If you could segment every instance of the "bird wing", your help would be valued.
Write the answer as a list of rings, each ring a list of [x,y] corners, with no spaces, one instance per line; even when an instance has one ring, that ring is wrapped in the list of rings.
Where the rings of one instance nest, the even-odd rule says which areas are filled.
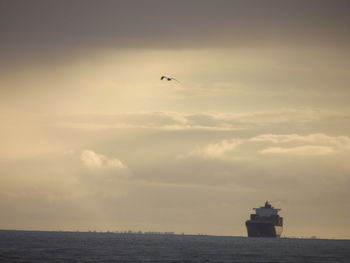
[[[180,81],[174,78],[169,78],[172,80],[174,80],[181,84],[182,84]]]
[[[161,76],[160,80],[167,79],[165,80],[169,80],[167,81],[173,80],[177,82],[182,85],[182,83],[178,80],[174,78],[165,76]]]

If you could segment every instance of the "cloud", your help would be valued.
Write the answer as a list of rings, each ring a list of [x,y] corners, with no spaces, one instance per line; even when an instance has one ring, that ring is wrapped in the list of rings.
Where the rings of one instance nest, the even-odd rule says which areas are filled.
[[[41,52],[61,47],[67,49],[76,47],[115,46],[124,48],[137,47],[168,47],[175,48],[213,46],[248,45],[260,45],[268,43],[319,43],[334,42],[338,44],[349,42],[347,32],[349,3],[345,1],[337,1],[337,5],[325,0],[310,4],[299,1],[284,3],[277,1],[254,1],[248,4],[244,1],[220,1],[218,5],[210,1],[163,1],[155,0],[144,2],[136,1],[104,1],[96,8],[95,1],[64,1],[49,3],[42,1],[34,1],[30,3],[20,3],[16,1],[8,1],[2,5],[2,26],[4,37],[3,41],[6,48],[21,47],[26,44],[25,52],[40,46]],[[47,22],[39,24],[38,17]],[[172,34],[168,34],[170,28]],[[299,17],[296,22],[295,16]]]
[[[234,124],[231,124],[220,117],[219,114],[213,113],[205,113],[189,114],[177,112],[167,112],[139,112],[129,113],[90,115],[75,115],[61,116],[57,122],[53,126],[66,129],[73,129],[92,132],[113,129],[147,129],[154,130],[175,131],[184,130],[231,131],[239,130],[242,129]]]
[[[111,114],[82,114],[78,115],[70,114],[58,116],[52,125],[59,128],[95,132],[113,129],[130,129],[128,128],[143,129],[162,130],[166,131],[189,130],[226,131],[233,131],[257,127],[264,127],[271,125],[294,123],[305,125],[319,122],[320,123],[325,120],[334,121],[338,119],[344,121],[349,118],[350,114],[347,112],[334,112],[316,109],[280,109],[277,111],[260,111],[240,113],[212,112],[191,113],[166,111],[154,112],[135,112]],[[267,134],[262,137],[253,138],[255,140],[276,140],[276,136]],[[277,139],[283,140],[284,136],[279,135]],[[288,134],[288,140],[293,140],[292,136]],[[308,137],[302,140],[309,139],[313,139]]]
[[[91,150],[85,150],[80,154],[80,159],[84,166],[85,166],[90,169],[96,169],[115,170],[119,171],[121,170],[125,170],[126,166],[117,158],[111,158],[104,156],[106,155],[99,154]]]
[[[268,141],[280,143],[289,141],[299,144],[289,147],[304,146],[315,141],[326,143],[329,139],[325,134],[350,134],[350,114],[348,110],[334,111],[315,108],[287,109],[265,111],[235,112],[198,112],[152,111],[116,113],[111,114],[101,113],[86,113],[82,114],[72,113],[27,115],[9,114],[8,117],[2,119],[2,128],[0,132],[0,141],[3,146],[0,150],[0,157],[4,158],[44,154],[66,151],[70,149],[84,149],[88,147],[101,149],[99,145],[107,141],[118,143],[123,148],[123,152],[127,152],[130,145],[124,145],[125,136],[130,136],[131,131],[134,137],[134,141],[147,144],[152,142],[148,141],[141,141],[142,137],[157,133],[158,138],[152,138],[153,145],[162,138],[161,134],[167,137],[168,144],[170,140],[177,146],[187,143],[189,148],[206,145],[210,143],[218,143],[224,140],[230,141],[231,137],[240,138],[249,138],[253,141]],[[338,136],[337,142],[341,148],[349,144],[346,137]],[[119,152],[114,152],[108,147],[101,152],[112,152],[111,155],[120,156]],[[301,136],[297,134],[311,134],[308,136]],[[266,147],[277,147],[272,144]],[[188,151],[187,147],[182,154]],[[26,133],[20,132],[25,129]]]
[[[295,155],[310,156],[329,155],[349,153],[350,149],[350,137],[344,136],[331,136],[324,134],[312,134],[304,136],[296,134],[286,134],[282,135],[274,134],[263,134],[255,137],[244,139],[231,139],[209,144],[191,152],[188,156],[195,156],[206,159],[213,159],[229,161],[235,160],[260,158],[258,156],[262,154],[265,155],[269,154],[282,155]]]
[[[296,134],[277,135],[275,134],[264,134],[250,139],[250,141],[255,142],[269,142],[275,144],[284,144],[288,145],[295,144],[319,144],[328,145],[336,148],[350,150],[350,137],[346,136],[331,136],[324,134],[318,133],[316,134],[312,134],[303,136]]]
[[[211,159],[217,159],[225,158],[232,155],[237,149],[238,147],[242,142],[243,141],[233,139],[231,140],[224,140],[218,143],[215,143],[207,145],[207,146],[200,150],[198,150],[192,153],[192,154],[202,156],[200,157]]]
[[[281,154],[300,155],[329,155],[337,153],[337,150],[333,149],[332,147],[326,146],[301,146],[299,147],[284,148],[278,147],[271,147],[261,150],[260,153],[265,154]]]

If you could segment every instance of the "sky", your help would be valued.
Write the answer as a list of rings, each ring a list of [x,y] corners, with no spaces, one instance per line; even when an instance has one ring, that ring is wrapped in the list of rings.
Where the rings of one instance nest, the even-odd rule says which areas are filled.
[[[0,208],[1,212],[0,229],[107,231],[172,231],[177,233],[246,236],[245,222],[254,207],[262,206],[267,199],[280,210],[285,222],[283,236],[292,237],[350,238],[350,165],[350,86],[350,2],[343,0],[280,1],[276,0],[254,1],[205,1],[155,1],[61,0],[32,1],[0,0]],[[160,80],[161,75],[173,77],[181,82]]]

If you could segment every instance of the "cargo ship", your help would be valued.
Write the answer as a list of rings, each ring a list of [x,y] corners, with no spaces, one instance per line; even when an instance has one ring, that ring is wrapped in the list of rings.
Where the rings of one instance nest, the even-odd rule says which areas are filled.
[[[250,214],[250,220],[246,220],[246,224],[248,235],[248,237],[280,237],[283,229],[283,218],[278,215],[278,212],[282,209],[277,209],[271,206],[271,205],[267,200],[264,206],[257,208],[252,209],[255,210],[255,214]]]

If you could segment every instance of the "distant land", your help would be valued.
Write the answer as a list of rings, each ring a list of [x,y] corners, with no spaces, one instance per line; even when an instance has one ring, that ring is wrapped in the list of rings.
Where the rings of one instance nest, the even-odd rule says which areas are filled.
[[[33,230],[13,229],[0,229],[0,233],[2,231],[16,231],[21,232],[19,231],[28,232],[50,232],[79,233],[87,233],[106,234],[110,234],[133,235],[174,235],[178,236],[182,235],[191,236],[195,236],[228,237],[240,237],[245,238],[245,237],[249,238],[247,236],[225,235],[216,235],[201,233],[193,234],[195,233],[183,233],[185,232],[178,233],[170,231],[164,231],[166,232],[158,231],[135,231],[131,230],[121,231],[100,231],[94,230],[82,231],[78,230],[74,231],[68,230]],[[330,240],[350,240],[350,239],[342,238],[320,238],[314,235],[309,237],[305,236],[282,236],[279,238],[288,239],[309,239]]]

